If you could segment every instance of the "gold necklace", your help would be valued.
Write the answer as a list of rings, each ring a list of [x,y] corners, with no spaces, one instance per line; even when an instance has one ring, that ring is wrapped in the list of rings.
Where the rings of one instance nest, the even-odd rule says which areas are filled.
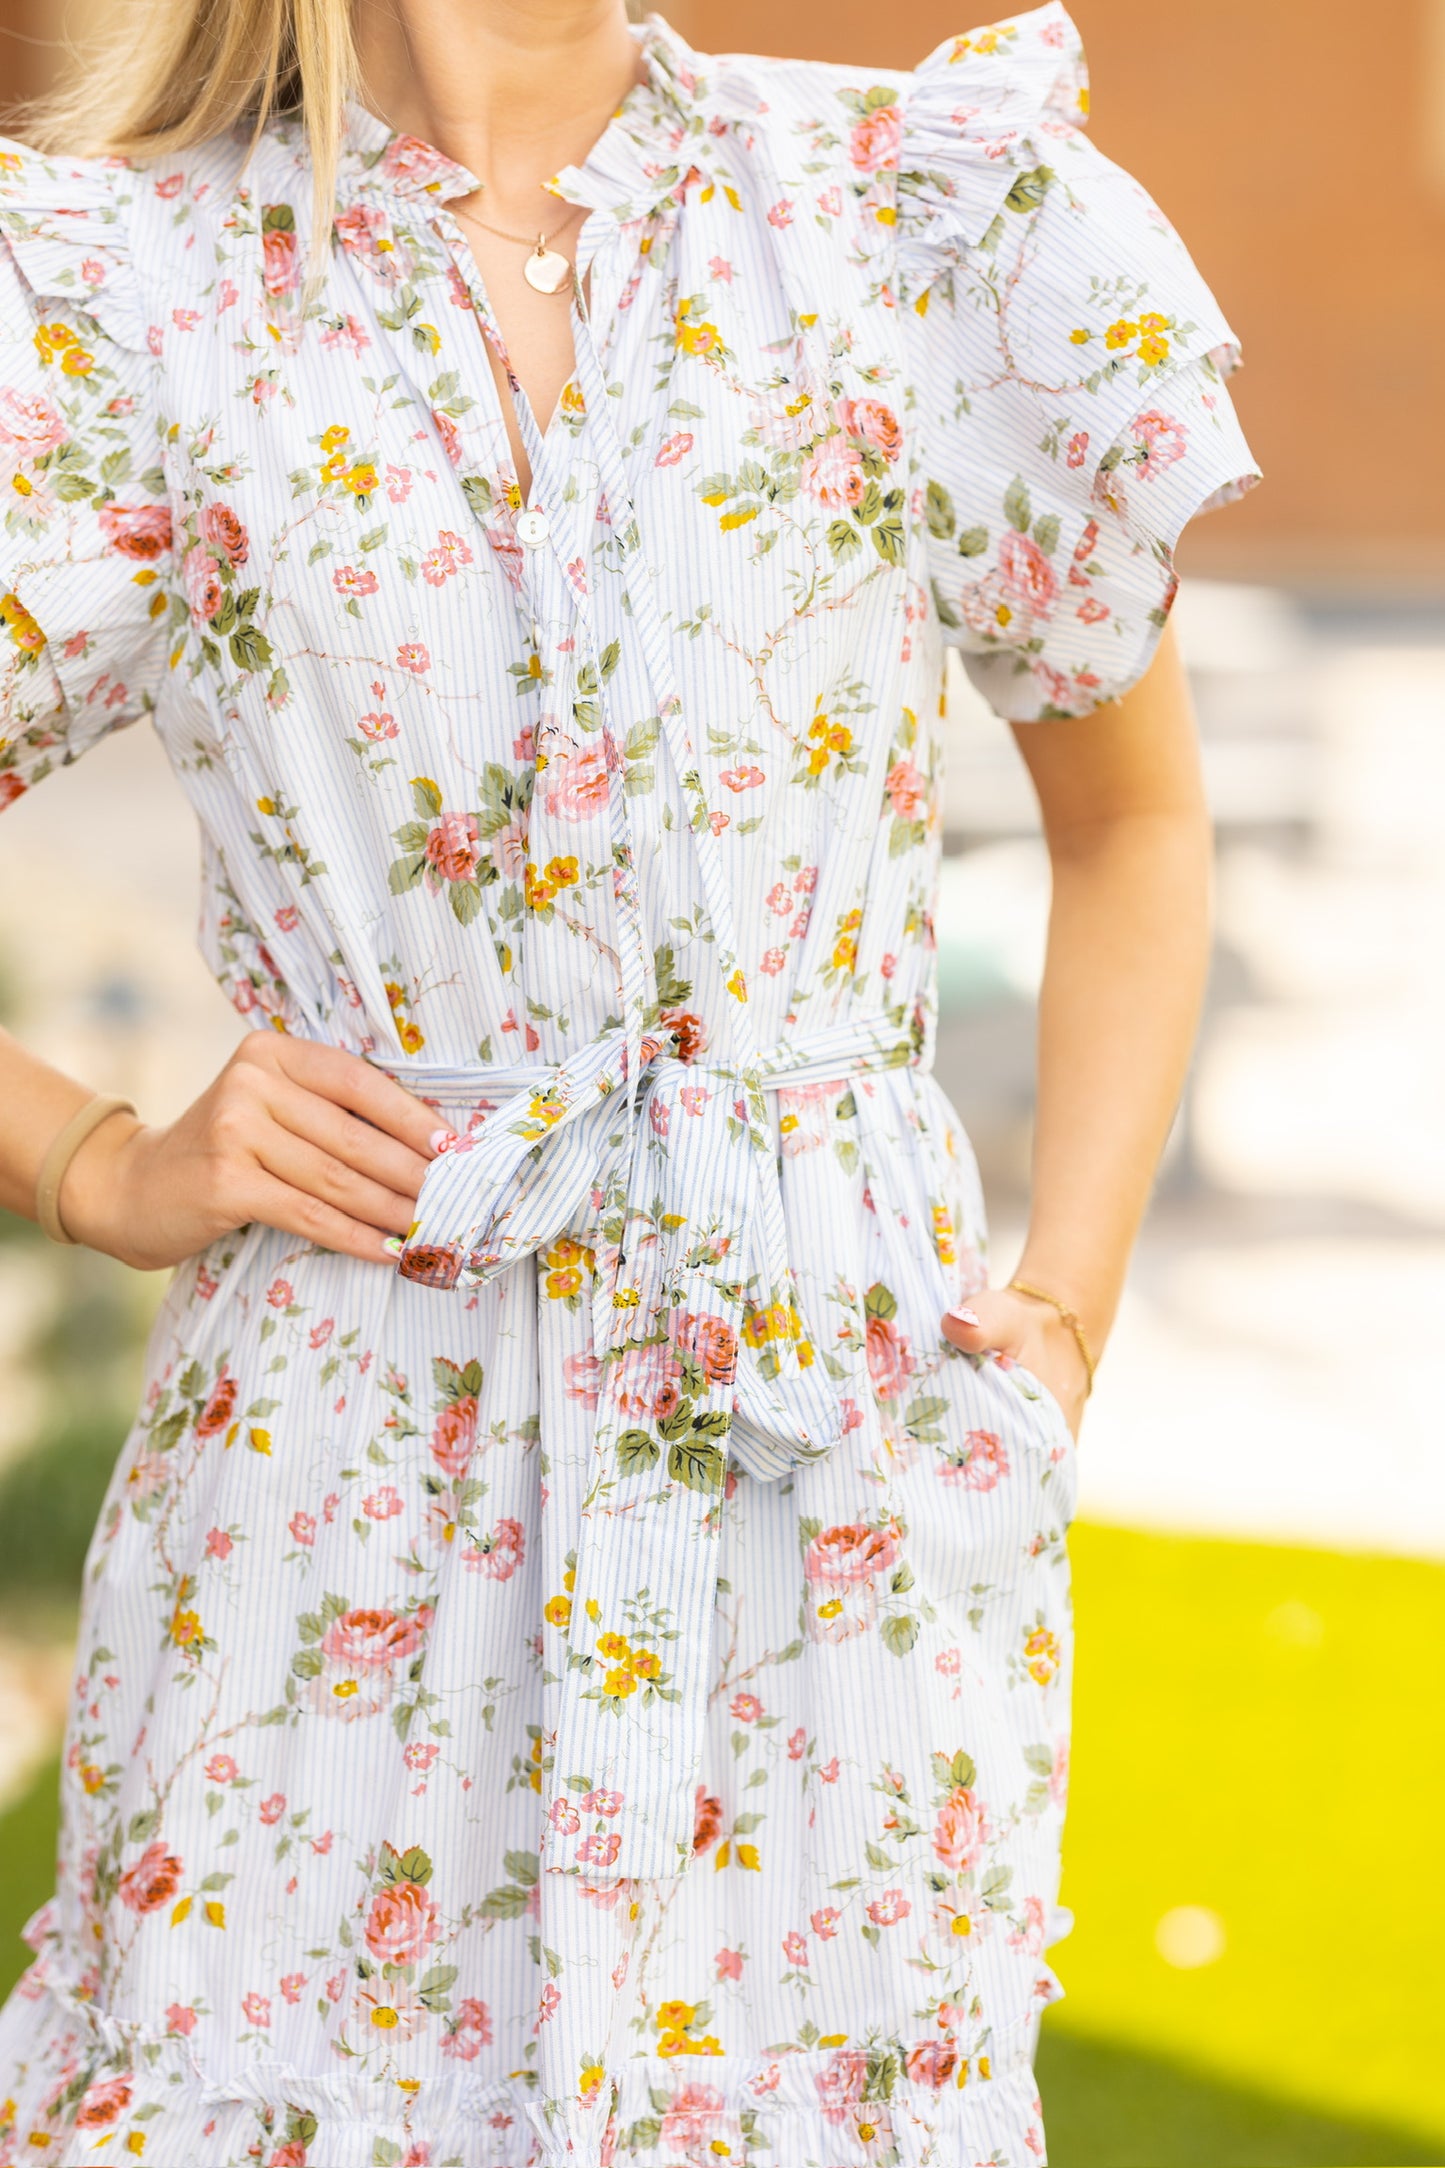
[[[519,236],[491,226],[472,212],[463,214],[469,221],[490,234],[527,247],[532,251],[523,266],[523,276],[536,291],[545,294],[554,294],[560,291],[572,274],[573,268],[571,259],[561,252],[553,249],[550,244],[569,222],[565,218],[551,236],[538,232],[534,243],[530,237]]]

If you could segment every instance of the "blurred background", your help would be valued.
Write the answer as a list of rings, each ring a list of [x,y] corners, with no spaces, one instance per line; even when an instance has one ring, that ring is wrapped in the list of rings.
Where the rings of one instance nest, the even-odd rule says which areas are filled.
[[[1247,365],[1234,390],[1267,485],[1187,537],[1178,618],[1196,692],[1219,837],[1217,959],[1198,1056],[1085,1432],[1075,1552],[1081,1639],[1076,1770],[1065,1883],[1080,1926],[1054,1954],[1069,1997],[1048,2015],[1040,2061],[1054,2168],[1339,2168],[1445,2162],[1445,2055],[1441,2051],[1442,1634],[1445,1626],[1445,1305],[1445,451],[1438,356],[1445,347],[1445,0],[1391,0],[1371,13],[1324,0],[1072,0],[1093,67],[1095,140],[1142,179],[1183,231],[1243,340]],[[191,951],[197,872],[188,815],[151,737],[131,731],[10,812],[0,833],[0,1014],[47,1056],[165,1118],[212,1076],[239,1029]],[[52,1882],[54,1764],[84,1545],[137,1388],[140,1343],[159,1285],[0,1220],[0,1985],[20,1969],[15,1931]],[[939,1069],[979,1148],[993,1217],[996,1276],[1013,1266],[1026,1202],[1033,1033],[1048,884],[1031,796],[1008,733],[959,683],[951,685]],[[844,59],[880,80],[972,22],[955,1],[675,0],[670,19],[697,45]],[[0,0],[0,99],[42,88],[88,19],[49,0]]]

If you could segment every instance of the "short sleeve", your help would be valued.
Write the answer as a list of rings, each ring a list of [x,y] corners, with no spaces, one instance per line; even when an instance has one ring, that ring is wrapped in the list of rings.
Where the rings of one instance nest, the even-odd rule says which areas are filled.
[[[961,649],[968,674],[999,714],[1019,722],[1082,714],[1129,689],[1147,668],[1175,596],[1174,545],[1193,514],[1239,495],[1260,478],[1224,384],[1240,358],[1237,341],[1175,232],[1143,189],[1084,139],[1088,79],[1076,30],[1057,3],[942,45],[914,75],[903,117],[898,200],[899,294],[920,389],[931,582],[945,637]]]
[[[49,158],[0,138],[0,806],[117,727],[151,710],[167,657],[171,523],[156,434],[154,375],[142,293],[131,258],[125,215],[130,174],[120,163]]]

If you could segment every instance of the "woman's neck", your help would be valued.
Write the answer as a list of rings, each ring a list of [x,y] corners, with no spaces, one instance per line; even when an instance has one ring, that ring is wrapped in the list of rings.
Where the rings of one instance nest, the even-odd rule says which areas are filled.
[[[494,221],[526,231],[557,210],[556,198],[543,193],[542,184],[564,166],[584,159],[639,72],[639,49],[629,30],[623,0],[356,0],[356,39],[365,101],[389,126],[422,139],[479,176]]]

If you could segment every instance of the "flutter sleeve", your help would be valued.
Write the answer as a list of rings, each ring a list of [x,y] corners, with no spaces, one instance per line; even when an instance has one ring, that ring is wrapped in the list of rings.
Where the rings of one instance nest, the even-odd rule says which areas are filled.
[[[125,215],[132,175],[119,163],[49,157],[0,138],[0,807],[112,730],[151,710],[167,664],[171,523],[157,437],[155,366],[149,346],[145,299],[133,264]]]
[[[1240,358],[1237,341],[1176,233],[1143,189],[1084,139],[1088,81],[1077,31],[1056,3],[940,46],[914,75],[903,114],[898,197],[899,293],[921,393],[931,580],[946,638],[961,649],[968,674],[999,714],[1018,722],[1079,715],[1124,692],[1145,672],[1175,596],[1174,544],[1193,514],[1236,497],[1260,478],[1224,384]]]

